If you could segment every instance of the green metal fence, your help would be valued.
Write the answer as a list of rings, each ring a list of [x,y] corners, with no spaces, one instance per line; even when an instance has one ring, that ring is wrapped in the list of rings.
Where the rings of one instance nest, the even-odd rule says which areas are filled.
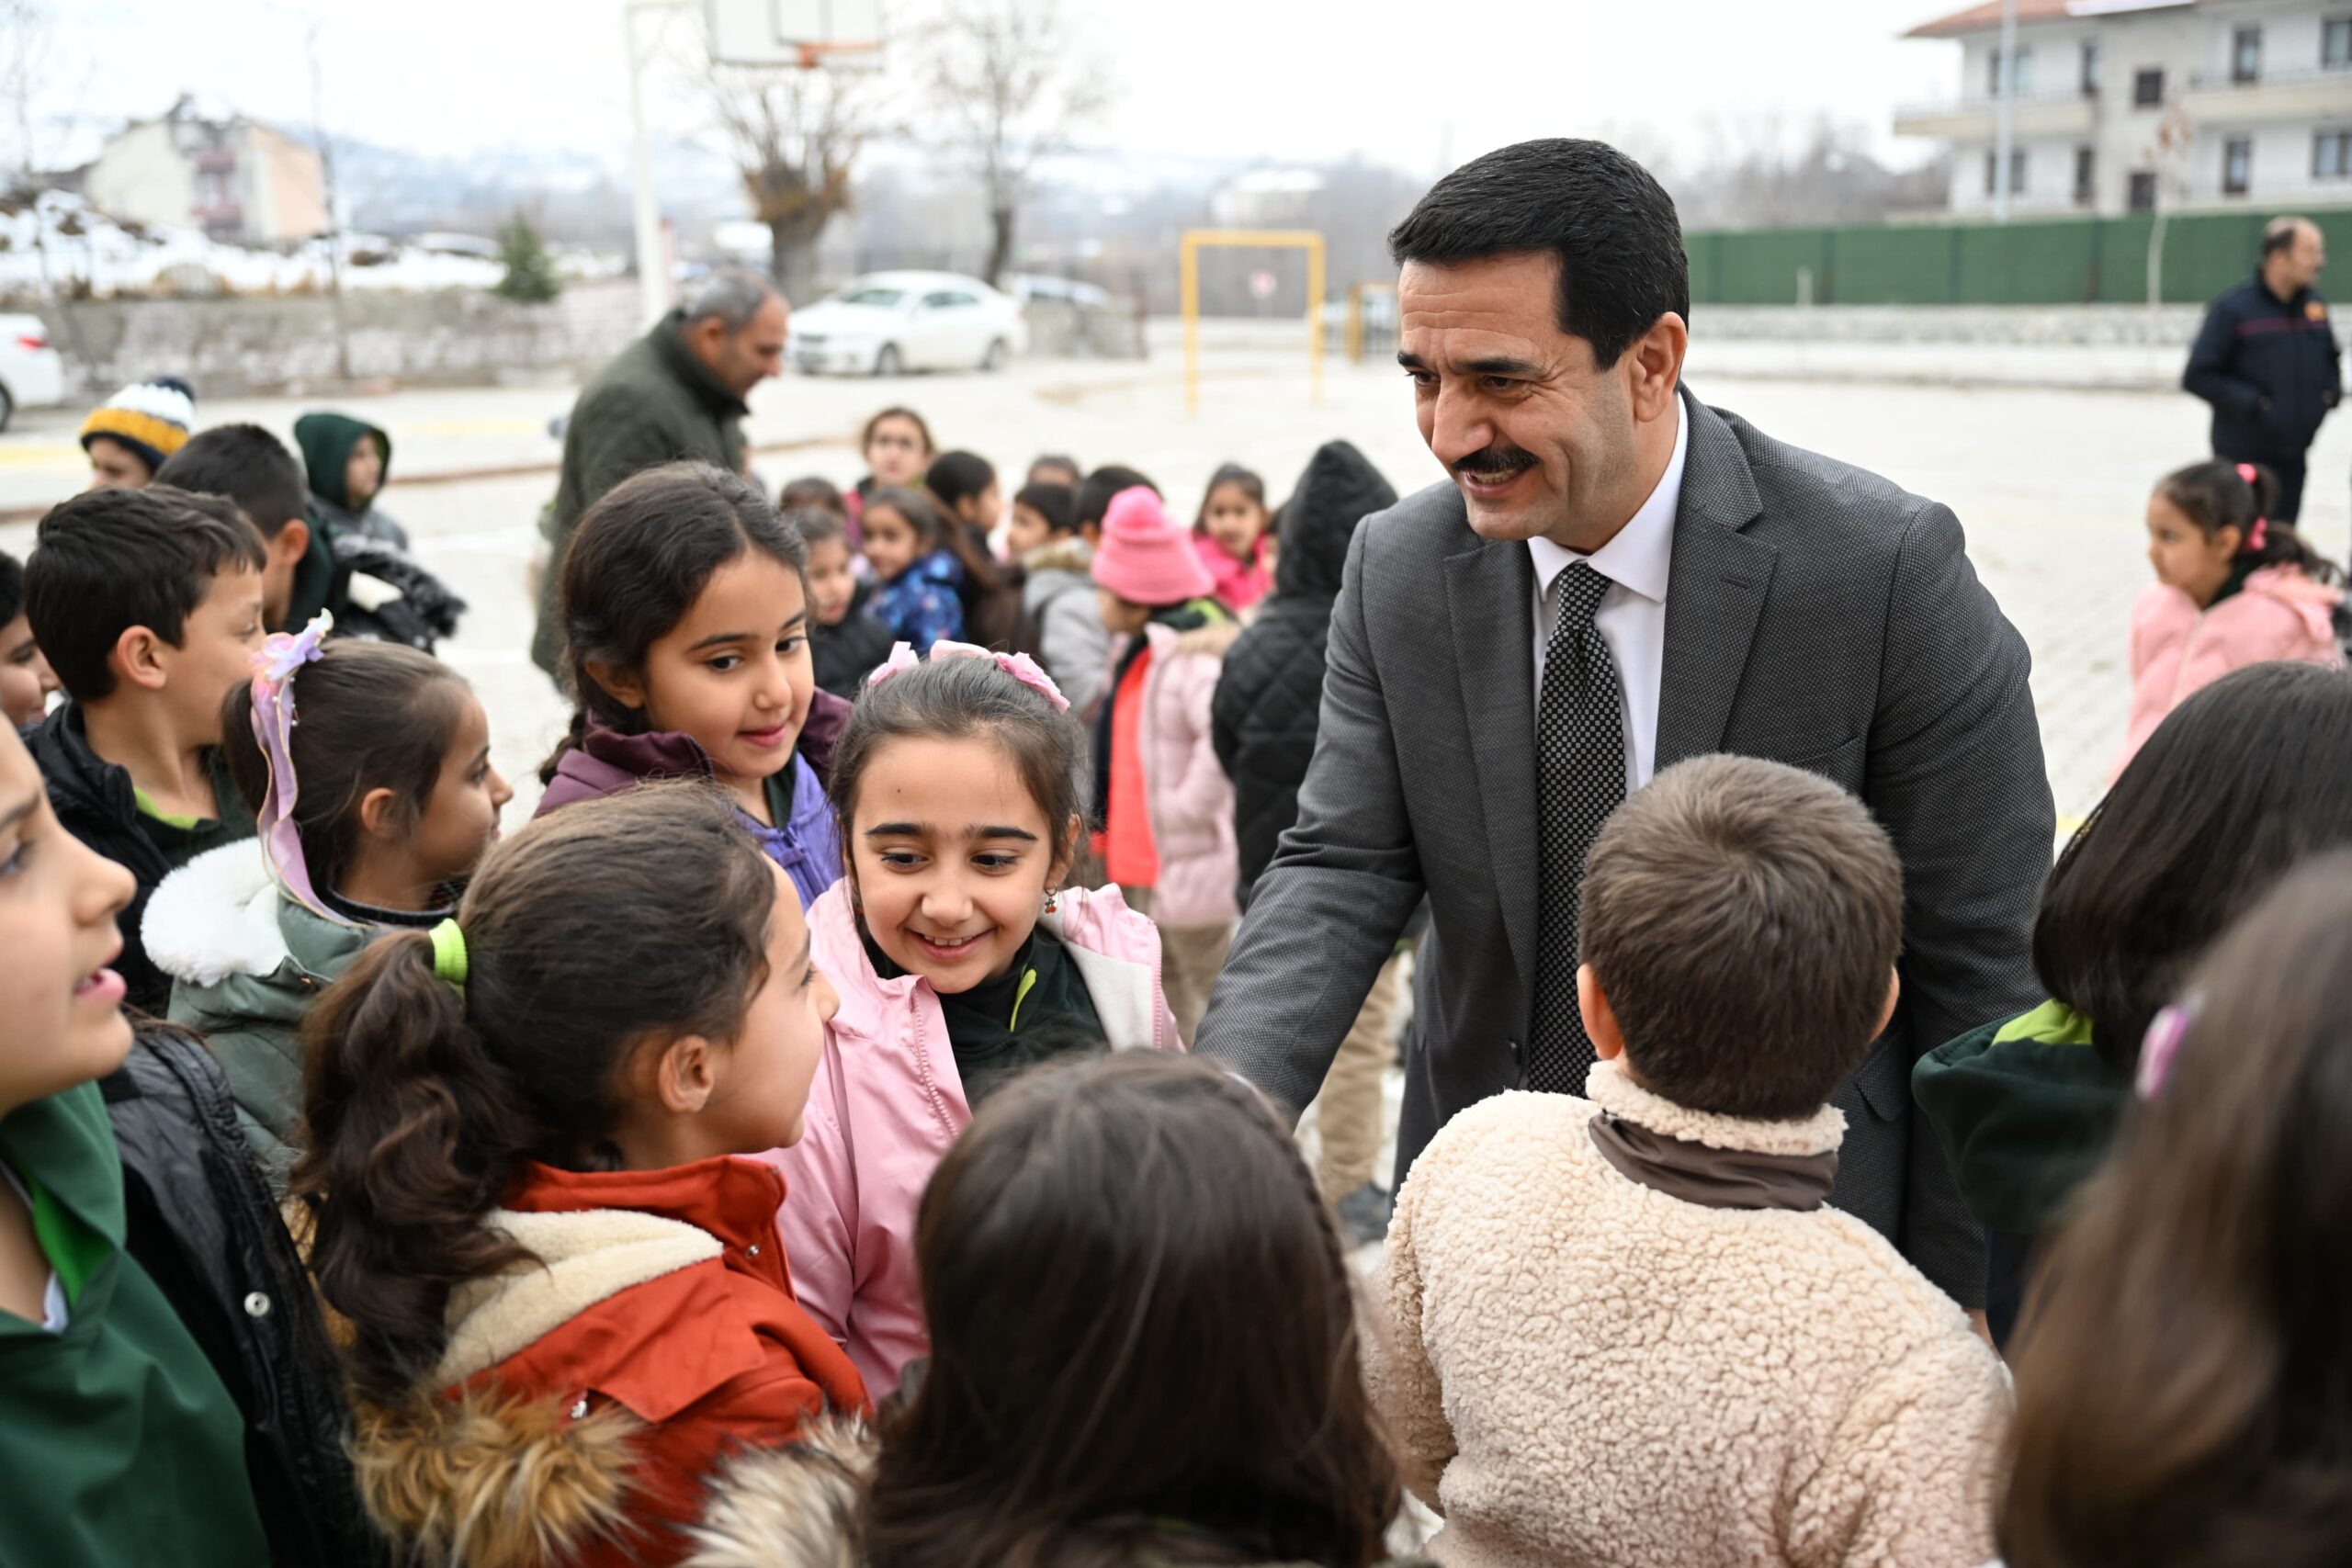
[[[2144,304],[2152,217],[2143,214],[2120,218],[1986,223],[1704,231],[1687,234],[1694,304],[1792,304],[1808,297],[1815,304],[1943,305]],[[2163,261],[2163,297],[2168,302],[2200,303],[2252,273],[2266,212],[2176,215],[2167,221]],[[2333,255],[2352,258],[2352,208],[2307,212],[2323,229]]]

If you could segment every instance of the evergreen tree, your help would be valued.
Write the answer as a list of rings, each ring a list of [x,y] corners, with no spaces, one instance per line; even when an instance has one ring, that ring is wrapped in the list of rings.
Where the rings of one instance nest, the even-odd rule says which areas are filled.
[[[507,269],[493,291],[503,298],[527,302],[553,301],[561,292],[561,284],[540,237],[526,215],[518,209],[499,237],[499,258]]]

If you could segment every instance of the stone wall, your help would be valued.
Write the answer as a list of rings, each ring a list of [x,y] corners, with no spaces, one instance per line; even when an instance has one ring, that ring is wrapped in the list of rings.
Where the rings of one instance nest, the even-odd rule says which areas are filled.
[[[208,299],[111,299],[39,307],[53,343],[66,356],[69,380],[81,378],[80,394],[100,399],[128,382],[166,374],[186,377],[207,397],[297,391],[340,381],[332,302],[322,295]],[[494,384],[584,373],[624,345],[639,331],[639,295],[633,280],[571,285],[557,300],[542,305],[519,304],[479,290],[345,294],[352,379],[454,385]],[[1096,309],[1042,299],[1029,306],[1033,354],[1040,357],[1140,357],[1141,334],[1127,305]]]
[[[66,355],[69,379],[80,376],[85,395],[103,396],[124,383],[162,375],[185,376],[207,397],[294,390],[340,380],[333,303],[322,295],[186,299],[110,299],[40,307],[53,344]],[[345,295],[352,378],[483,385],[581,369],[608,357],[638,332],[638,292],[632,281],[572,285],[554,302],[539,305],[515,303],[484,292],[452,290],[426,293],[353,292]]]

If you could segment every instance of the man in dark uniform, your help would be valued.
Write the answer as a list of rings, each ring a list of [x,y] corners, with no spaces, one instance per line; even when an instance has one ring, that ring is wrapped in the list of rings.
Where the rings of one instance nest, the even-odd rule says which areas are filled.
[[[2281,216],[2266,226],[2257,274],[2212,302],[2188,359],[2182,386],[2212,406],[2211,443],[2216,457],[2262,465],[2276,473],[2282,491],[2275,520],[2291,525],[2299,513],[2305,475],[2305,455],[2323,420],[2341,396],[2338,354],[2326,303],[2312,288],[2325,262],[2324,237],[2309,220]]]

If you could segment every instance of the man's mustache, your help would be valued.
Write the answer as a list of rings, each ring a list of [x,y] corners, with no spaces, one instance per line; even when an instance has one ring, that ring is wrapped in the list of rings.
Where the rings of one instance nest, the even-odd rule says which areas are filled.
[[[1453,465],[1455,474],[1468,473],[1486,478],[1505,478],[1536,465],[1537,459],[1522,449],[1508,446],[1489,446],[1461,459]]]

